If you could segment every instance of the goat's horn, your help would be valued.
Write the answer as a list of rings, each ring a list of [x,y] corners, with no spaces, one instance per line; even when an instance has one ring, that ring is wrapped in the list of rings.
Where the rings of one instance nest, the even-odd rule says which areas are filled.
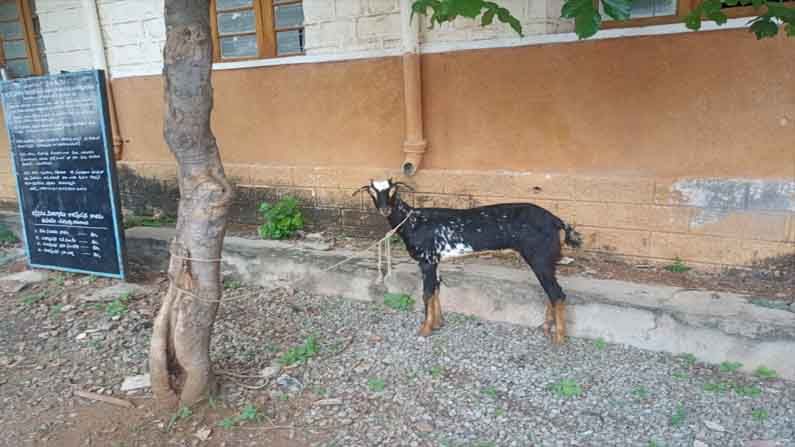
[[[394,186],[400,186],[405,188],[412,192],[416,191],[415,190],[413,187],[403,182],[398,181],[393,183]]]
[[[365,185],[353,192],[352,196],[355,196],[359,194],[364,191],[365,191],[370,187],[367,185]]]

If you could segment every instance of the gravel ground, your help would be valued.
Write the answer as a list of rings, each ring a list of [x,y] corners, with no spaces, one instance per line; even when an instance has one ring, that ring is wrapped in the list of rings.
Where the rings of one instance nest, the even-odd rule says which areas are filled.
[[[113,317],[106,307],[83,303],[79,299],[93,289],[110,285],[111,281],[51,273],[50,282],[19,293],[4,293],[0,298],[4,318],[0,322],[0,426],[4,433],[0,445],[133,445],[138,446],[187,445],[282,445],[238,428],[220,428],[217,423],[249,404],[266,418],[252,427],[266,430],[287,427],[286,436],[300,445],[345,446],[713,446],[795,446],[795,390],[791,382],[727,371],[686,358],[572,337],[564,347],[552,346],[539,329],[489,322],[458,314],[446,314],[446,326],[427,340],[415,335],[421,318],[419,312],[394,310],[379,303],[354,302],[339,297],[313,296],[297,290],[262,292],[229,281],[229,296],[254,293],[258,299],[225,302],[216,322],[212,354],[216,367],[223,372],[219,403],[175,423],[146,409],[148,391],[127,395],[119,390],[123,377],[145,372],[151,321],[165,283],[162,276],[144,278],[153,292],[130,300],[124,310]],[[82,428],[76,416],[87,403],[72,396],[76,389],[110,394],[140,403],[138,413],[124,416],[141,421],[137,426]],[[284,366],[279,361],[291,349],[311,342],[307,361]],[[95,444],[68,444],[62,436],[76,427],[80,433],[96,430]],[[208,441],[200,441],[194,434],[206,422],[213,430]],[[44,291],[45,297],[27,305],[22,301]]]
[[[445,328],[428,339],[416,337],[420,314],[392,310],[380,304],[354,302],[338,298],[310,296],[300,293],[275,295],[256,303],[257,313],[268,318],[246,322],[245,314],[251,314],[250,302],[227,305],[219,322],[214,352],[218,361],[245,365],[247,360],[238,356],[268,345],[270,339],[298,345],[307,337],[315,336],[320,345],[319,358],[288,373],[323,399],[338,399],[341,404],[306,408],[293,422],[305,426],[328,423],[342,425],[324,445],[353,446],[399,445],[422,446],[560,446],[702,446],[746,446],[750,440],[778,440],[778,445],[795,446],[795,390],[790,383],[729,372],[686,358],[575,338],[562,348],[551,346],[538,329],[483,321],[462,315],[448,314]]]

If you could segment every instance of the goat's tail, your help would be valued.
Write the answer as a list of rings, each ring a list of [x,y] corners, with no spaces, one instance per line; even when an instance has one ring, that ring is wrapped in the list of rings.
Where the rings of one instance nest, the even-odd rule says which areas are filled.
[[[564,243],[569,246],[573,248],[577,248],[581,247],[583,241],[581,234],[574,229],[571,225],[564,223],[563,229],[565,232],[565,238]]]

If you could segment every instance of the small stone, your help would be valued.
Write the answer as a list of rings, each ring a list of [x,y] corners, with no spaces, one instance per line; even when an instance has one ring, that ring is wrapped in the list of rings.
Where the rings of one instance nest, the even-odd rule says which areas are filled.
[[[559,265],[569,265],[574,263],[574,259],[570,257],[562,257],[558,262]]]
[[[433,431],[433,428],[429,423],[425,422],[420,422],[416,425],[416,429],[421,432],[428,433]]]
[[[87,338],[88,334],[85,332],[81,332],[83,333],[78,334],[75,339],[78,341],[82,340],[86,338]]]
[[[212,431],[213,430],[206,426],[201,428],[193,435],[196,437],[200,440],[202,441],[206,441],[210,438]]]
[[[125,377],[125,378],[121,386],[121,391],[124,392],[147,388],[151,387],[151,380],[149,374],[144,374],[142,375]]]
[[[709,445],[702,441],[698,440],[694,440],[693,445],[693,447],[709,447]]]
[[[711,421],[705,420],[704,425],[712,431],[725,432],[726,430],[723,426],[717,423]]]
[[[276,384],[280,386],[284,390],[288,392],[300,392],[303,388],[303,384],[298,380],[286,374],[282,374],[276,381]]]
[[[341,399],[337,398],[331,398],[327,399],[317,400],[314,404],[320,406],[331,406],[342,405],[343,401]]]
[[[271,366],[264,368],[261,372],[261,377],[264,379],[269,379],[275,376],[279,373],[281,369],[280,366],[276,365],[275,366]]]

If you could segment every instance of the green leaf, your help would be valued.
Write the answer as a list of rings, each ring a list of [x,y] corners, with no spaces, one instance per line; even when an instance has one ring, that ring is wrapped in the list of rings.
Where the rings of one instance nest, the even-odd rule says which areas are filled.
[[[795,37],[795,24],[791,23],[788,23],[785,29],[786,29],[786,35],[789,37]]]
[[[764,0],[752,0],[752,2],[751,2],[754,8],[757,9],[761,7],[762,5],[766,3],[766,1]]]
[[[601,17],[595,9],[591,6],[590,10],[585,9],[579,13],[575,19],[575,31],[579,39],[585,39],[595,35],[599,29],[601,22]]]
[[[486,26],[490,25],[493,21],[494,15],[495,15],[495,11],[496,10],[492,9],[484,13],[481,20],[481,26]]]
[[[728,6],[736,6],[738,3],[739,5],[739,0],[724,0],[723,3]]]
[[[602,0],[602,4],[607,15],[616,20],[625,20],[629,18],[631,13],[632,1],[630,0]]]
[[[584,39],[593,36],[599,29],[601,22],[601,17],[596,10],[594,3],[590,0],[565,0],[561,10],[562,18],[575,18],[575,31],[580,39]]]
[[[775,37],[778,31],[778,27],[777,24],[773,22],[770,18],[766,17],[760,17],[750,26],[750,31],[754,33],[759,41],[764,38]]]
[[[565,0],[561,10],[561,17],[566,18],[572,19],[576,17],[579,11],[582,0]]]
[[[466,17],[471,18],[477,17],[480,13],[483,6],[483,0],[451,0],[450,3],[452,5],[451,9],[453,9],[456,14]]]
[[[701,10],[697,9],[688,14],[685,19],[685,24],[688,29],[696,31],[700,29],[702,21],[701,18]]]

